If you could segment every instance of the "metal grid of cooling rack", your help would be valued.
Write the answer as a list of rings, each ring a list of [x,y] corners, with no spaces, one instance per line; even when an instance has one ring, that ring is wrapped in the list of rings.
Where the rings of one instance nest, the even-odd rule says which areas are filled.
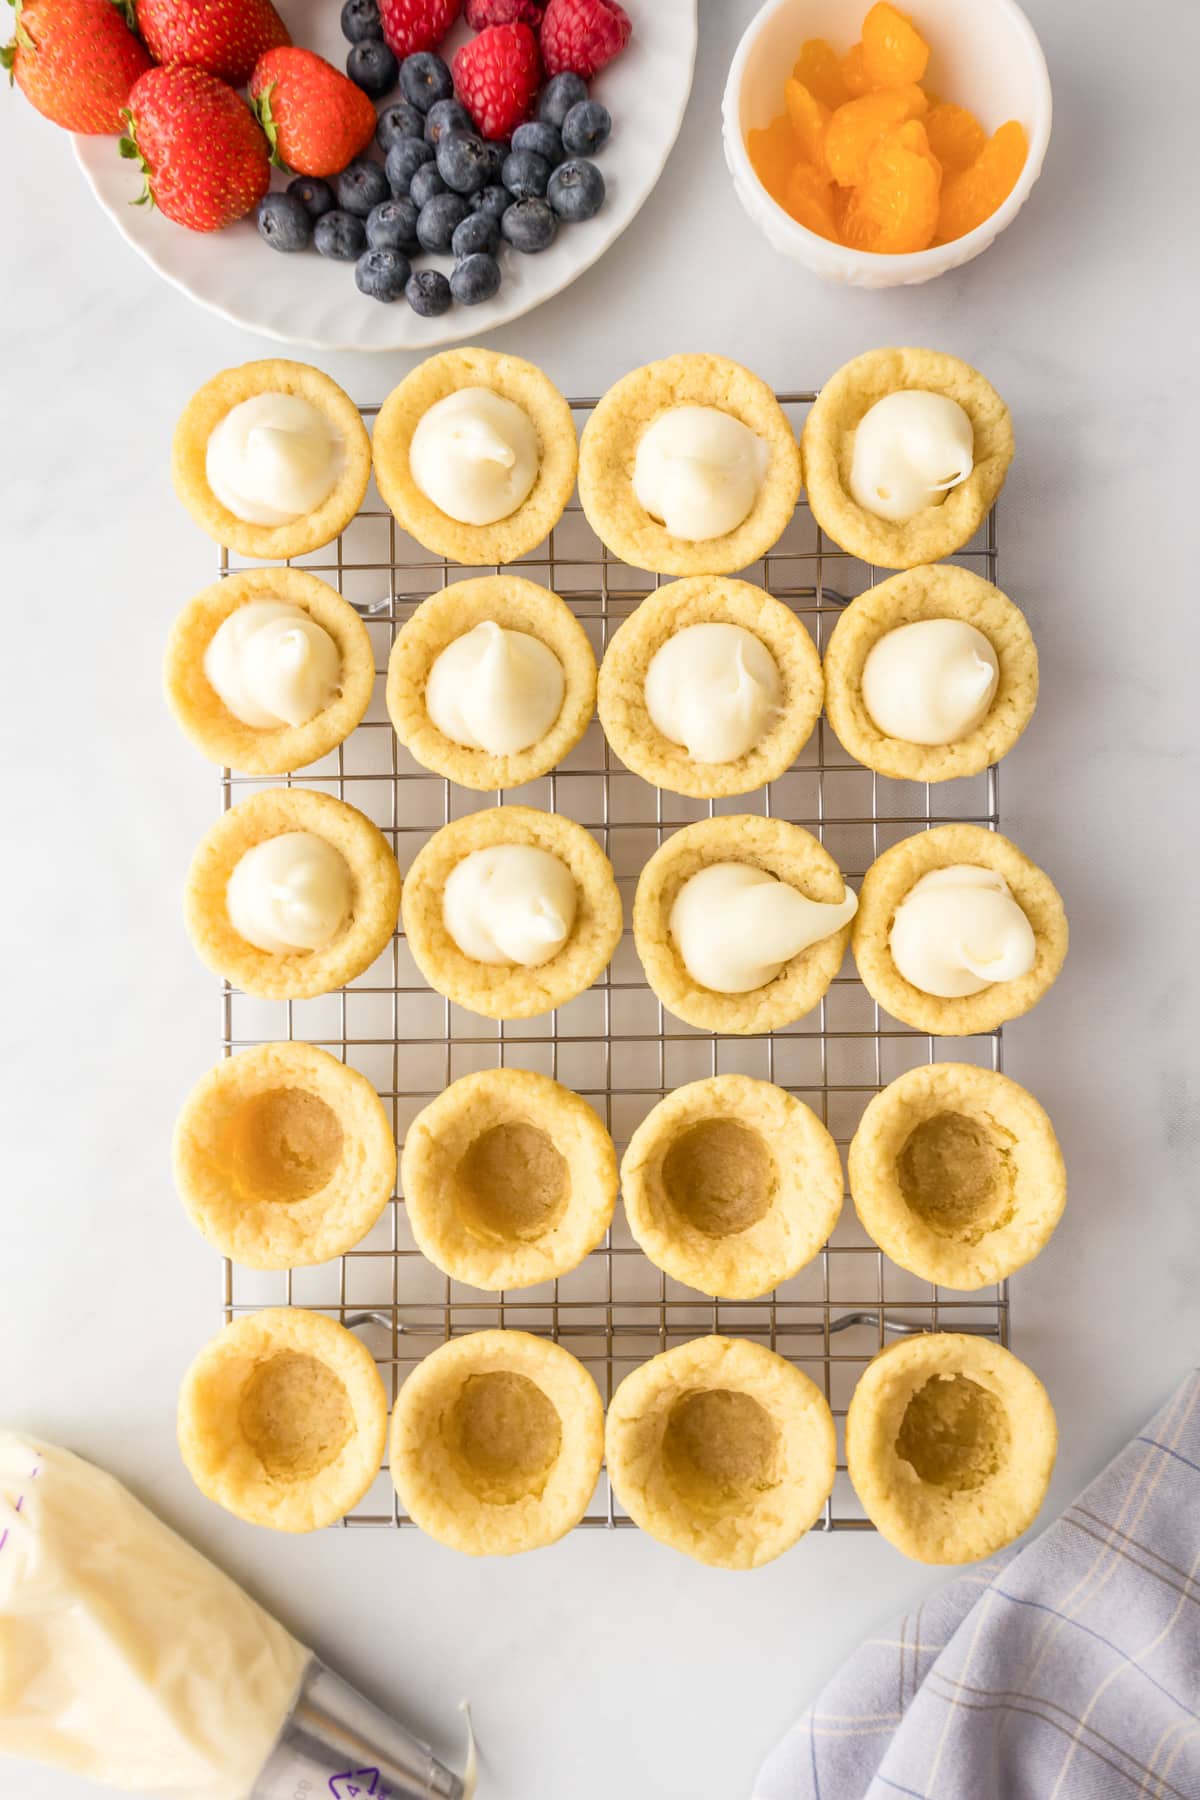
[[[827,1394],[838,1426],[838,1475],[817,1530],[870,1529],[845,1474],[843,1418],[855,1381],[870,1358],[895,1334],[948,1327],[1008,1341],[1007,1283],[966,1296],[933,1288],[890,1263],[862,1233],[849,1201],[829,1243],[806,1269],[761,1300],[729,1302],[709,1299],[672,1281],[648,1262],[627,1231],[620,1206],[606,1241],[574,1271],[546,1287],[492,1295],[452,1282],[416,1250],[398,1192],[371,1233],[354,1250],[319,1268],[267,1274],[224,1263],[222,1300],[226,1320],[266,1305],[295,1304],[325,1312],[360,1332],[376,1357],[391,1401],[410,1366],[449,1336],[505,1324],[559,1339],[592,1371],[606,1400],[632,1366],[688,1338],[715,1331],[762,1341],[804,1369]],[[428,990],[399,931],[378,961],[346,990],[309,1001],[265,1002],[224,985],[220,1039],[224,1055],[262,1042],[294,1037],[321,1045],[371,1078],[391,1114],[398,1143],[416,1114],[454,1078],[484,1066],[521,1067],[552,1075],[593,1103],[622,1151],[636,1125],[666,1092],[700,1076],[737,1071],[776,1081],[815,1108],[844,1153],[867,1100],[905,1068],[947,1056],[1000,1068],[1000,1033],[942,1042],[882,1016],[848,964],[815,1011],[785,1030],[752,1040],[696,1031],[666,1014],[644,982],[628,926],[608,972],[590,991],[539,1020],[496,1023],[480,1019]],[[383,703],[383,679],[394,634],[431,590],[495,569],[463,568],[433,557],[400,531],[372,487],[363,509],[334,544],[298,562],[333,584],[364,616],[376,650],[377,688],[364,722],[338,750],[296,775],[267,780],[222,771],[223,807],[256,788],[293,784],[335,793],[369,814],[393,846],[403,872],[431,833],[462,813],[508,800],[565,813],[593,831],[612,860],[629,920],[635,879],[654,848],[678,826],[715,811],[760,812],[800,823],[818,835],[856,886],[875,855],[910,832],[948,821],[999,825],[997,771],[933,787],[878,777],[847,758],[823,719],[792,770],[765,789],[727,801],[699,802],[665,794],[622,769],[596,723],[555,772],[518,790],[476,795],[420,768],[396,741]],[[601,657],[610,633],[661,580],[610,558],[574,501],[546,543],[516,566],[569,602]],[[882,576],[824,539],[803,501],[778,546],[746,572],[805,620],[821,648],[847,600]],[[385,1467],[346,1526],[407,1525]],[[994,512],[974,541],[953,559],[995,581],[998,555]],[[603,1475],[583,1526],[629,1526]],[[798,432],[814,394],[790,392],[779,397]],[[578,421],[596,402],[571,402]],[[221,574],[238,566],[222,550]]]

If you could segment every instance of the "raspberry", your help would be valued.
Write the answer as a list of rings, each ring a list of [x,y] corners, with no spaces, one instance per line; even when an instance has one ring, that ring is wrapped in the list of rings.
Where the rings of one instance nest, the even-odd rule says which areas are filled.
[[[524,23],[536,30],[540,26],[544,9],[543,0],[466,0],[464,14],[467,25],[476,33],[492,26],[513,23]]]
[[[548,0],[541,28],[541,51],[546,70],[550,77],[563,71],[571,71],[588,80],[617,56],[626,46],[632,33],[632,21],[617,0]]]
[[[436,49],[459,14],[462,0],[378,0],[385,40],[398,59],[402,59],[416,52]]]
[[[520,22],[489,27],[458,50],[452,63],[456,93],[471,115],[480,134],[488,139],[505,139],[528,116],[540,82],[541,68],[537,39],[529,26]]]

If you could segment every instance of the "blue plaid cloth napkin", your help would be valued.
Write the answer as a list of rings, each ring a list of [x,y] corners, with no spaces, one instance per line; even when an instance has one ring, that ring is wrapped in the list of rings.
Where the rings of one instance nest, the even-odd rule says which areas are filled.
[[[1025,1548],[1006,1552],[950,1583],[885,1635],[864,1644],[769,1756],[758,1777],[753,1800],[1096,1800],[1200,1800],[1200,1371],[1193,1371],[1158,1415],[1055,1522]]]

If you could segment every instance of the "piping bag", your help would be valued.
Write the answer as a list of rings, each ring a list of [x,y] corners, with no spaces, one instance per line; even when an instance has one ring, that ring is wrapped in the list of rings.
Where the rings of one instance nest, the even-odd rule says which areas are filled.
[[[177,1800],[470,1800],[470,1789],[422,1743],[319,1660],[232,1580],[151,1513],[111,1475],[60,1448],[0,1428],[0,1753],[55,1765],[116,1789]]]

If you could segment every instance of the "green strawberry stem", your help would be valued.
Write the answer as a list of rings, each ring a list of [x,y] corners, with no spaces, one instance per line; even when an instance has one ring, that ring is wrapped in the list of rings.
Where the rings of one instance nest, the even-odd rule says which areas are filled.
[[[33,41],[22,20],[23,0],[8,0],[14,11],[14,39],[0,48],[0,64],[8,73],[11,87],[15,79],[14,71],[17,48],[33,49]]]
[[[121,158],[138,161],[143,177],[143,192],[129,203],[140,206],[149,204],[152,208],[155,204],[150,182],[150,174],[148,166],[136,140],[136,129],[134,119],[130,108],[123,108],[120,115],[126,123],[126,134],[119,138],[117,148]]]
[[[252,108],[261,126],[270,147],[270,160],[273,165],[287,172],[288,167],[278,150],[278,128],[272,112],[271,97],[278,84],[272,81],[252,103]]]

